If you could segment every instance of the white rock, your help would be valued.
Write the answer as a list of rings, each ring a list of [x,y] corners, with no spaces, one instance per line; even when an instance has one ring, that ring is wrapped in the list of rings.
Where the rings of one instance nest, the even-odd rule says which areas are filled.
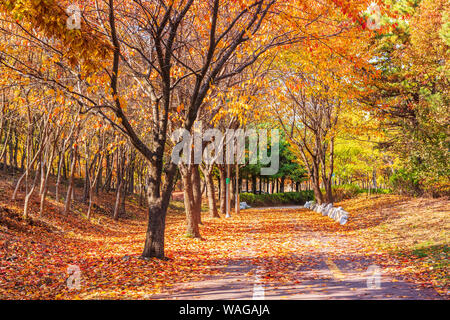
[[[305,208],[310,209],[312,206],[314,202],[315,201],[307,201],[304,206]]]
[[[323,211],[322,210],[322,215],[327,216],[332,208],[332,204],[331,203],[327,205],[326,205]]]
[[[240,202],[240,209],[243,209],[241,210],[251,208],[251,206],[250,206],[245,202]]]
[[[331,218],[335,220],[336,220],[339,215],[340,211],[340,208],[336,208],[333,212]]]
[[[323,208],[323,204],[322,204],[318,206],[317,207],[315,211],[318,213],[322,213],[321,212]]]
[[[342,216],[339,221],[339,222],[341,225],[345,225],[346,224],[348,220],[348,216]]]

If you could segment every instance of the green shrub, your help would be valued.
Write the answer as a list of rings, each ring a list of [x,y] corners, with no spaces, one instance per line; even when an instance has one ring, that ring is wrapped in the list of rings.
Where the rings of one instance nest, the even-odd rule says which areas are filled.
[[[373,194],[388,194],[392,192],[390,189],[386,189],[379,188],[375,189],[370,189],[370,193]],[[369,189],[363,189],[364,194],[365,193],[369,193]]]
[[[344,185],[332,186],[334,201],[337,202],[347,199],[353,198],[357,196],[359,194],[364,192],[365,191],[358,186],[359,185],[351,184],[346,184]]]
[[[312,191],[302,191],[300,192],[292,192],[269,194],[262,194],[244,193],[240,195],[240,201],[245,202],[249,205],[253,207],[273,206],[282,205],[287,205],[292,204],[303,205],[307,201],[314,200],[314,195]]]
[[[390,177],[390,183],[392,187],[396,192],[396,193],[409,195],[414,196],[420,196],[423,192],[420,187],[419,180],[417,173],[409,171],[405,169],[399,170]]]
[[[342,185],[332,186],[334,201],[337,202],[347,199],[350,199],[364,193],[369,193],[369,189],[363,189],[358,186],[359,185],[351,184],[344,184],[346,185]],[[386,194],[391,193],[391,189],[383,189],[377,188],[379,189],[370,189],[370,193],[373,194]]]

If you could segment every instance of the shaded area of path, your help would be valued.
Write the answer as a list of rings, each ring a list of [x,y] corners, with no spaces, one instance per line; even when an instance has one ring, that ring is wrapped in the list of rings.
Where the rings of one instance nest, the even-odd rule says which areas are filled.
[[[420,288],[410,283],[393,279],[389,275],[381,274],[380,289],[367,288],[367,274],[358,270],[347,270],[342,272],[343,278],[336,277],[324,259],[319,265],[319,268],[302,272],[297,284],[272,283],[264,284],[264,295],[256,300],[269,299],[349,299],[397,299],[404,300],[427,299],[439,299],[438,295],[431,289]],[[254,276],[248,276],[249,271],[256,271],[256,267],[251,265],[247,260],[241,260],[222,268],[220,274],[201,281],[185,283],[174,287],[169,291],[148,298],[154,299],[211,300],[250,300],[255,298],[255,281]],[[343,269],[348,266],[338,261],[336,265]]]

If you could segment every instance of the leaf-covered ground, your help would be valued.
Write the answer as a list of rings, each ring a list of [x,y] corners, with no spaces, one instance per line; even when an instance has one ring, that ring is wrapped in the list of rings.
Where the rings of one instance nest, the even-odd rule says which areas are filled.
[[[423,198],[415,199],[390,195],[371,197],[369,202],[365,201],[364,197],[346,201],[345,206],[359,215],[355,216],[362,220],[368,215],[372,216],[371,222],[367,227],[355,232],[356,236],[365,242],[367,246],[373,246],[379,250],[390,254],[390,265],[387,271],[424,286],[433,287],[444,296],[449,296],[449,270],[450,208],[448,199],[427,199]],[[364,220],[359,222],[364,225]]]
[[[334,278],[336,282],[342,278],[365,274],[368,265],[375,263],[391,276],[417,283],[422,286],[437,289],[443,299],[448,299],[448,200],[412,199],[388,195],[358,198],[339,204],[350,211],[350,222],[343,227],[328,218],[304,209],[246,210],[230,219],[211,219],[205,216],[201,230],[203,240],[190,239],[184,236],[184,217],[180,203],[173,203],[168,217],[166,233],[166,252],[168,261],[139,259],[143,246],[146,222],[144,209],[131,202],[127,205],[127,217],[116,223],[106,215],[113,202],[113,196],[101,196],[102,203],[90,223],[83,215],[86,206],[76,203],[73,213],[65,217],[60,212],[61,205],[50,200],[45,217],[37,218],[36,213],[30,221],[20,220],[21,200],[9,201],[12,185],[2,184],[0,199],[0,299],[148,299],[164,297],[184,284],[188,286],[209,279],[223,279],[230,272],[254,284],[255,273],[266,288],[294,287],[282,294],[288,298],[297,290],[311,292],[318,290],[336,295],[324,279]],[[69,289],[66,282],[68,277],[67,269],[69,265],[77,265],[81,271],[81,290]],[[38,208],[37,199],[33,199],[33,210]],[[326,275],[320,274],[325,267],[331,272]],[[427,298],[435,297],[427,293]],[[403,298],[399,293],[395,298]],[[390,298],[388,294],[381,298]]]

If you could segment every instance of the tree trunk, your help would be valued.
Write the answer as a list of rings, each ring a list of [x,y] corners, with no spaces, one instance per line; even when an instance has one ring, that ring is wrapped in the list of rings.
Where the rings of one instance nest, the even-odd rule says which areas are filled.
[[[166,210],[163,206],[160,198],[159,200],[154,202],[149,205],[148,214],[149,218],[148,223],[146,234],[146,238],[142,255],[142,257],[146,258],[155,257],[160,259],[164,259],[164,238],[165,226]]]
[[[63,169],[62,167],[63,178],[66,182],[67,179],[67,163],[65,155],[65,153],[63,153]]]
[[[55,199],[58,203],[59,201],[59,190],[61,177],[61,173],[62,165],[64,160],[64,156],[63,155],[59,155],[58,166],[57,173],[57,177],[55,189]],[[65,152],[64,147],[63,150],[60,152],[64,153]]]
[[[240,212],[240,191],[241,181],[239,177],[239,165],[240,164],[236,163],[235,170],[235,182],[236,186],[235,187],[235,214],[239,214]]]
[[[198,224],[202,224],[201,217],[202,195],[201,180],[199,172],[199,165],[194,164],[192,170],[191,180],[192,180],[193,202],[194,215]]]
[[[253,194],[256,194],[256,188],[257,184],[256,177],[255,175],[252,175],[252,190]]]
[[[324,181],[325,193],[325,199],[327,203],[332,203],[334,202],[332,190],[331,179]]]
[[[83,190],[83,197],[82,201],[85,203],[87,203],[89,199],[90,183],[89,157],[90,157],[89,153],[86,154],[85,169],[85,176]],[[85,148],[87,149],[90,147],[88,146]]]
[[[89,204],[88,208],[87,217],[90,220],[91,216],[92,205],[94,201],[94,197],[98,195],[98,190],[99,180],[101,177],[102,169],[103,155],[101,155],[98,162],[98,166],[97,171],[95,174],[93,181],[90,186],[89,193]],[[95,196],[94,193],[94,189],[96,189]]]
[[[64,214],[68,214],[70,210],[71,202],[72,204],[72,199],[74,183],[74,176],[76,167],[77,157],[77,148],[75,145],[73,153],[73,158],[71,166],[71,174],[68,188],[67,193],[64,210]]]
[[[225,165],[221,165],[220,167],[219,165],[220,181],[220,210],[221,214],[225,215],[226,213],[226,188],[227,188],[226,184],[226,180]]]
[[[105,182],[102,188],[105,192],[109,192],[111,189],[112,170],[112,166],[109,153],[106,156],[106,175]]]
[[[209,168],[205,168],[203,171],[204,177],[205,175],[205,180],[208,200],[209,214],[211,218],[220,218],[219,214],[218,213],[215,195],[215,190],[212,172],[211,171],[212,168],[208,169]]]
[[[320,184],[318,174],[317,172],[316,172],[312,174],[317,176],[312,177],[312,186],[314,193],[316,201],[318,204],[322,204],[324,200],[323,197],[323,195],[320,189]]]
[[[263,190],[262,185],[262,178],[260,175],[259,180],[259,188],[260,194],[261,194]]]
[[[232,191],[231,172],[231,166],[230,164],[226,164],[226,181],[227,179],[228,183],[226,183],[226,211],[226,218],[227,218],[231,217],[230,212],[231,214],[231,202],[232,198],[231,195]]]
[[[40,206],[40,208],[39,215],[42,216],[45,206],[45,202],[48,191],[48,180],[50,173],[55,153],[56,147],[56,142],[52,147],[52,149],[49,157],[48,162],[47,170],[43,171],[42,170],[41,182],[42,180],[41,188],[43,189],[41,193]]]
[[[195,211],[195,205],[193,189],[192,177],[191,177],[193,169],[191,166],[187,166],[182,169],[182,179],[184,187],[184,200],[186,216],[186,236],[194,238],[200,238],[200,234],[198,220],[198,216]]]
[[[114,209],[113,218],[115,221],[118,221],[120,213],[121,213],[121,203],[123,196],[124,183],[124,179],[120,179],[120,182],[118,183],[116,197],[115,205]]]

